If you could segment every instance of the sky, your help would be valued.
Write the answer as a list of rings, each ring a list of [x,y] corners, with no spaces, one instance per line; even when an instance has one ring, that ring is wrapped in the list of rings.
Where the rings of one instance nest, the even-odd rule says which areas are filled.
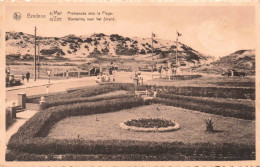
[[[176,31],[178,31],[183,35],[179,37],[179,41],[202,53],[217,57],[226,55],[241,49],[255,49],[255,11],[254,7],[246,6],[191,6],[155,5],[133,5],[129,6],[123,5],[99,5],[89,4],[91,5],[71,6],[56,6],[58,5],[37,7],[33,6],[11,6],[6,9],[6,31],[14,31],[34,34],[34,26],[37,26],[37,33],[41,36],[48,36],[61,37],[69,34],[82,35],[86,35],[95,33],[116,34],[129,37],[133,37],[150,38],[152,32],[156,34],[156,38],[168,40],[176,40]],[[100,12],[102,17],[114,17],[116,21],[68,21],[67,17],[79,17],[74,15],[68,15],[68,12],[95,12],[97,15],[97,11]],[[48,21],[51,17],[50,13],[56,10],[62,13],[63,22],[54,22]],[[30,15],[35,14],[46,15],[46,18],[27,18],[28,12]],[[22,17],[19,21],[12,18],[15,11],[21,13]],[[101,13],[104,12],[112,12],[110,16]],[[94,16],[82,16],[85,18]],[[94,18],[98,17],[96,14]]]

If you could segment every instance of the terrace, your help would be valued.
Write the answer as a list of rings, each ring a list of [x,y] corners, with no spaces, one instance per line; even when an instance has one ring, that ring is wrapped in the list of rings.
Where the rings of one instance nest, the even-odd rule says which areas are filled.
[[[111,84],[95,86],[52,95],[46,97],[46,108],[39,112],[23,125],[16,134],[12,136],[8,144],[8,150],[6,156],[6,160],[10,161],[17,160],[35,160],[39,161],[52,160],[171,160],[250,160],[255,159],[255,128],[254,90],[241,88],[207,87],[202,87],[146,86],[135,87],[133,84],[123,83],[114,83]],[[180,124],[180,128],[176,131],[164,132],[141,132],[131,131],[120,128],[120,124],[126,120],[131,119],[139,119],[141,118],[155,118],[171,120]],[[141,97],[135,97],[135,91],[151,90],[152,89],[157,89],[157,95],[148,102],[143,101]],[[213,119],[214,132],[206,132],[206,125],[204,119]],[[39,103],[40,97],[35,96],[26,100],[31,103]]]

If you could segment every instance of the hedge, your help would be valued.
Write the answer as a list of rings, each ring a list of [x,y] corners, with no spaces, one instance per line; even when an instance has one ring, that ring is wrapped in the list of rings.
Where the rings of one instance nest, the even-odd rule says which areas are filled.
[[[178,86],[180,87],[174,86],[165,86],[147,85],[143,85],[145,86],[140,86],[136,87],[136,90],[140,90],[155,89],[159,90],[158,93],[168,94],[183,95],[187,96],[204,97],[224,98],[241,99],[246,99],[255,100],[255,88],[238,88],[218,87],[206,87],[186,86]]]
[[[170,76],[171,81],[172,80],[190,80],[198,78],[201,78],[203,76],[201,75],[172,75],[174,76]],[[162,77],[157,80],[160,80],[164,79],[168,80],[169,78],[170,77]]]
[[[169,99],[159,98],[155,98],[153,101],[153,102],[162,104],[167,105],[184,108],[187,109],[194,110],[207,113],[224,116],[225,117],[231,117],[249,120],[254,120],[255,118],[255,112],[251,111],[246,111],[228,108],[225,107],[227,106],[222,106],[212,107],[211,104],[206,104],[208,103],[201,104],[196,101],[186,100],[188,101],[183,101],[183,99]]]
[[[46,138],[38,136],[46,136],[53,124],[64,118],[71,116],[76,116],[103,113],[126,109],[143,105],[142,99],[138,98],[122,98],[120,99],[106,100],[97,102],[83,103],[79,103],[68,105],[64,105],[50,108],[37,113],[20,128],[17,133],[12,136],[8,144],[8,149],[16,149],[20,150],[24,152],[28,152],[35,151],[34,149],[41,152],[47,149],[54,149],[55,145],[59,145],[60,142]],[[51,143],[46,143],[47,141],[51,141]],[[68,144],[66,141],[64,144]]]
[[[158,87],[162,89],[161,93],[175,94],[177,95],[194,96],[211,97],[220,98],[224,98],[243,99],[249,99],[254,100],[255,98],[255,88],[233,88],[213,87],[179,87],[168,86],[164,87]]]
[[[122,140],[96,141],[76,140],[72,140],[68,141],[60,140],[61,143],[55,146],[54,145],[51,147],[55,147],[55,152],[45,150],[43,154],[23,152],[12,150],[6,154],[6,160],[9,161],[19,160],[22,161],[41,161],[52,160],[56,161],[63,160],[73,161],[92,160],[104,160],[108,161],[129,160],[131,161],[136,160],[150,160],[148,161],[163,160],[209,160],[255,160],[255,150],[254,146],[250,145],[238,145],[230,143],[229,144],[225,143],[221,144],[204,143],[184,144],[180,142],[174,142],[170,143],[162,142],[163,143],[151,142]]]
[[[61,99],[67,99],[83,97],[88,97],[98,95],[115,91],[120,90],[128,90],[126,91],[134,90],[134,84],[124,83],[113,83],[109,84],[97,86],[94,86],[88,87],[84,89],[77,90],[67,93],[62,93],[54,94],[45,98],[46,102],[49,102],[58,101]],[[39,103],[40,99],[40,97],[32,98],[33,99],[28,98],[28,102],[35,103]]]
[[[158,92],[157,97],[161,98],[177,100],[183,102],[183,103],[190,102],[191,102],[199,104],[203,107],[203,105],[209,105],[213,108],[211,109],[222,107],[222,108],[240,110],[246,112],[250,112],[254,113],[255,111],[255,107],[254,105],[246,104],[242,103],[237,100],[229,100],[229,101],[224,99],[214,98],[200,97],[196,97],[180,95],[168,94],[159,93]]]
[[[50,101],[46,103],[46,106],[45,107],[47,108],[60,105],[64,105],[77,103],[88,102],[92,102],[105,100],[114,99],[119,99],[129,97],[134,97],[134,94],[124,94],[120,95],[112,95],[104,97],[84,97],[68,99],[58,99],[55,101],[50,102]]]
[[[142,86],[134,87],[134,84],[126,83],[113,83],[111,84],[107,84],[105,85],[88,87],[83,89],[77,90],[67,93],[59,93],[48,95],[47,94],[46,100],[47,102],[51,102],[60,101],[60,99],[70,99],[75,98],[88,97],[102,94],[112,92],[117,90],[121,90],[132,91],[137,90],[158,89],[158,93],[168,94],[183,95],[187,96],[204,97],[226,98],[241,99],[249,99],[254,100],[255,98],[255,89],[253,88],[234,88],[212,87],[184,87],[164,86],[146,85]],[[40,99],[41,96],[37,96],[35,97],[27,98],[27,102],[32,103],[39,103]]]

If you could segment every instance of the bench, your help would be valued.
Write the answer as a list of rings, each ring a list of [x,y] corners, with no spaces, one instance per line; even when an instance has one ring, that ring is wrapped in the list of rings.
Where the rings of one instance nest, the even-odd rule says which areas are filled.
[[[147,90],[145,91],[135,91],[135,96],[138,97],[142,96],[143,95],[148,96],[148,91]]]

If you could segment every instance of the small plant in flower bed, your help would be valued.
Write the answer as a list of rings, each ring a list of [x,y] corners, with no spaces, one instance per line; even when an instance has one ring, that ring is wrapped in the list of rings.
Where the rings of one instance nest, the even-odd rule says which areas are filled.
[[[133,119],[125,122],[125,123],[127,126],[131,126],[147,128],[159,128],[172,126],[176,125],[174,123],[168,120],[157,118],[142,118],[140,119]]]
[[[206,132],[213,132],[214,131],[213,128],[213,123],[212,119],[204,119],[204,121],[206,125]]]

